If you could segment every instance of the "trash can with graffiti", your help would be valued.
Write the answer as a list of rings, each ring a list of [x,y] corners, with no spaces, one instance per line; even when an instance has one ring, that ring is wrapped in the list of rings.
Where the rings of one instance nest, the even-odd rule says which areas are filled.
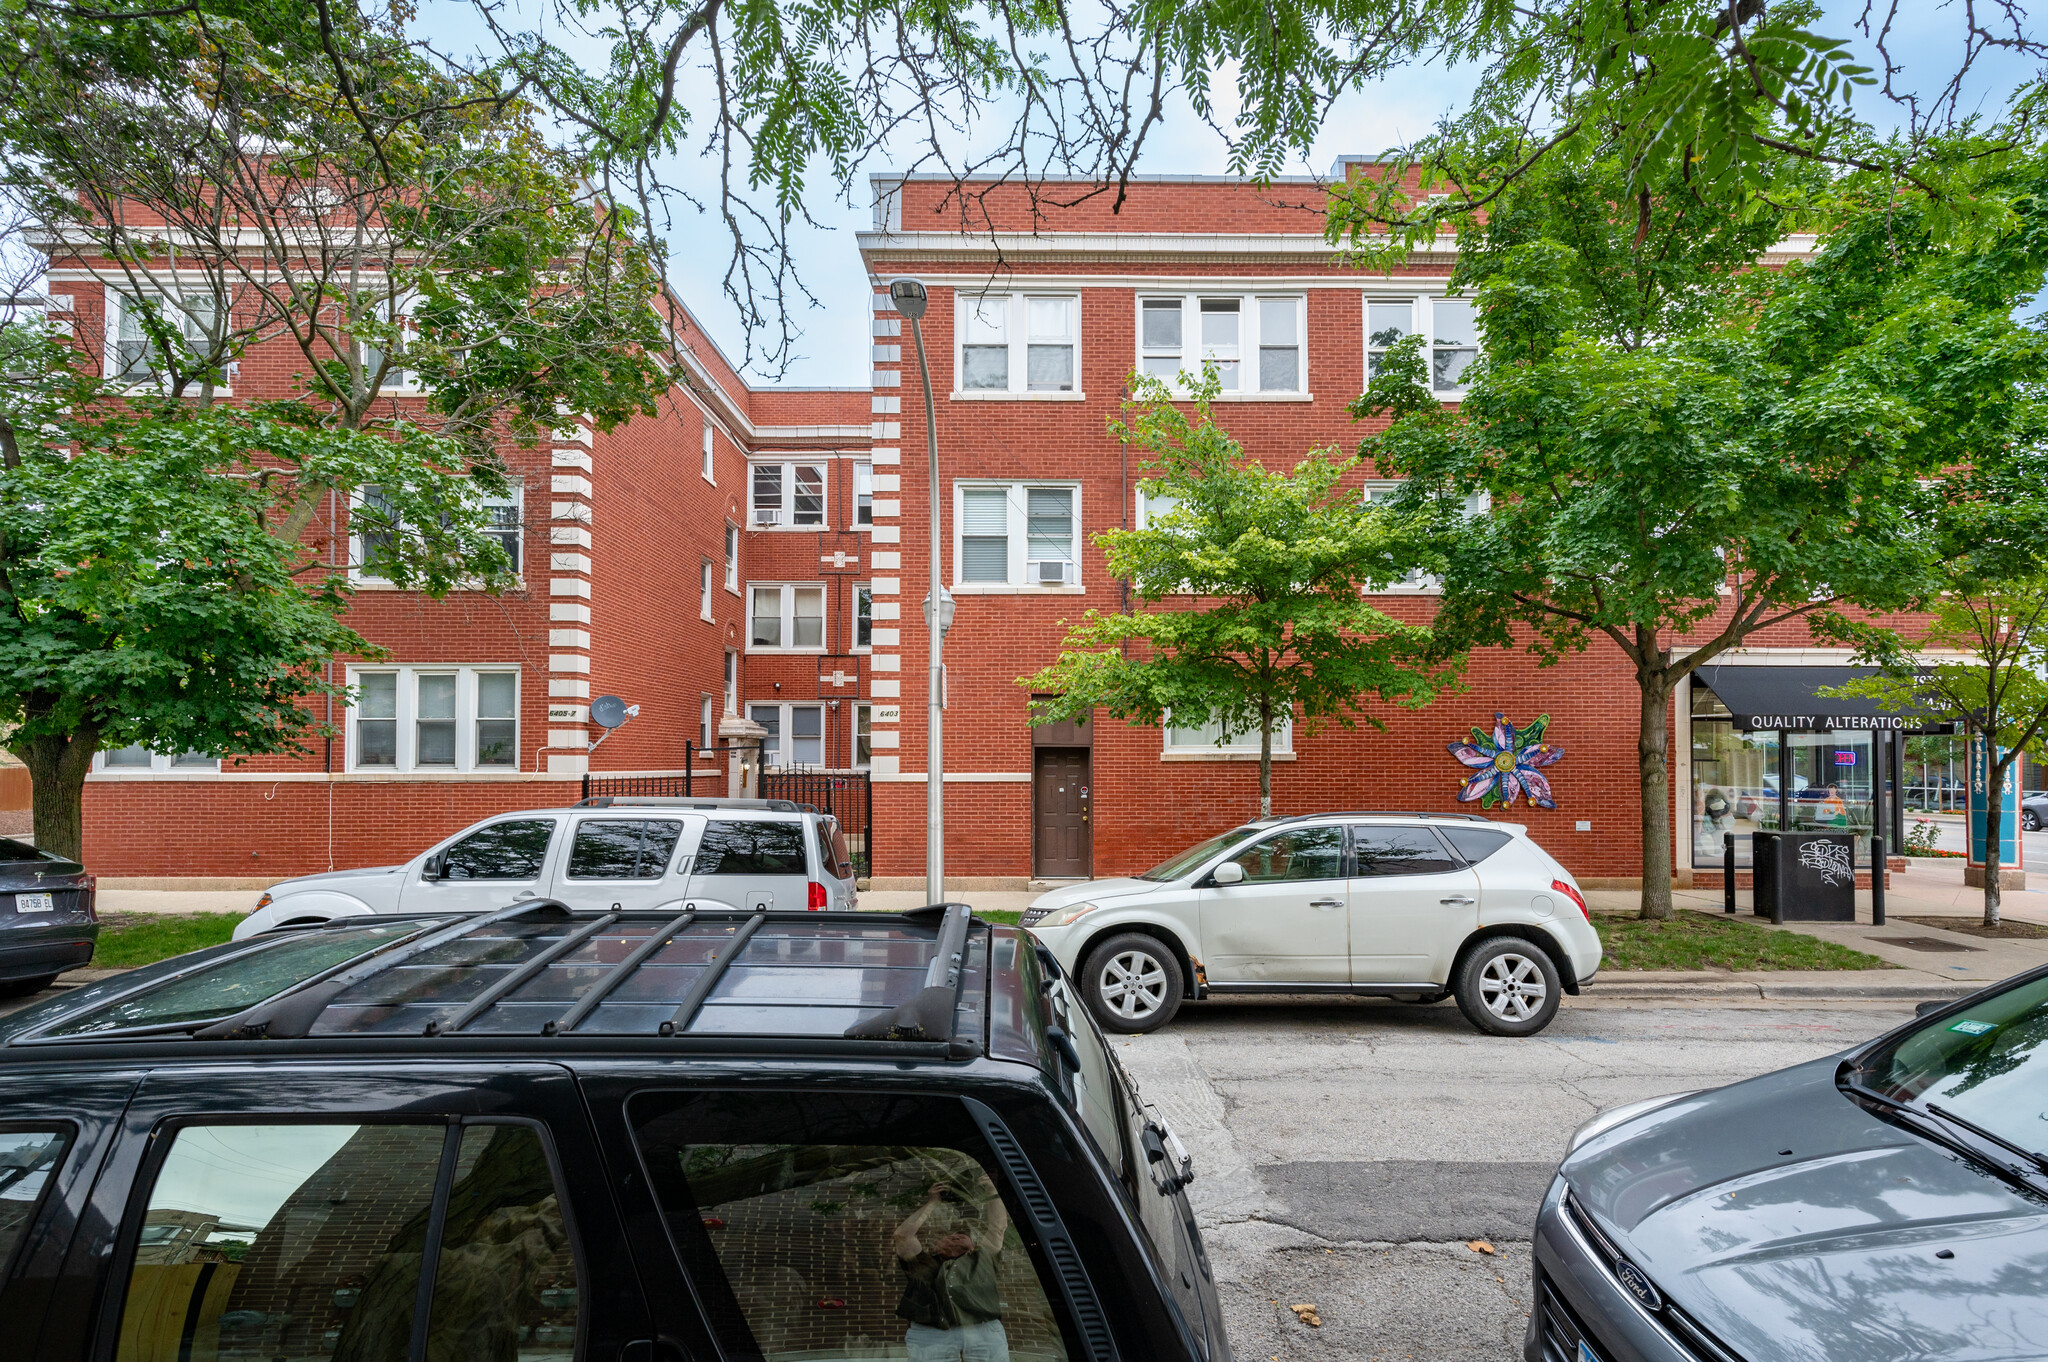
[[[1754,912],[1775,921],[1855,921],[1855,838],[1848,833],[1760,832],[1753,833]]]

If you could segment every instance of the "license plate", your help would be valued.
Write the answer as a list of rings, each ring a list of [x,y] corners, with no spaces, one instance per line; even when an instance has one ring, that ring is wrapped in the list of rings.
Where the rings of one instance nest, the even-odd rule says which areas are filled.
[[[1584,1340],[1580,1340],[1578,1347],[1576,1362],[1604,1362]]]
[[[23,893],[15,895],[15,908],[18,913],[45,913],[54,911],[54,901],[52,893]]]

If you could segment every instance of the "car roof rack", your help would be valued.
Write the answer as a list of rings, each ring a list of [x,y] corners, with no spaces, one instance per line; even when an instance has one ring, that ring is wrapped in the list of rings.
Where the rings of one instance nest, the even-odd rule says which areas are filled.
[[[1275,816],[1272,821],[1276,823],[1315,818],[1349,817],[1446,818],[1485,823],[1495,821],[1480,814],[1450,811],[1394,810],[1332,810],[1299,814]]]
[[[521,1043],[529,1056],[553,1042],[717,1051],[867,1053],[959,1059],[986,1054],[991,936],[966,903],[942,903],[906,913],[741,910],[691,904],[682,912],[613,909],[593,916],[546,898],[493,911],[429,917],[417,929],[292,983],[270,997],[227,1015],[163,1022],[145,1020],[151,989],[245,959],[263,949],[239,951],[51,1017],[6,1041],[11,1052],[96,1042],[409,1041],[408,1054],[432,1053],[452,1037]],[[74,1028],[115,1005],[134,1009],[139,1024],[88,1030]],[[309,928],[309,932],[341,932],[364,924],[360,917]]]
[[[600,808],[650,806],[713,810],[755,810],[779,812],[818,813],[816,806],[786,799],[751,799],[716,797],[605,795],[579,800],[573,808]]]

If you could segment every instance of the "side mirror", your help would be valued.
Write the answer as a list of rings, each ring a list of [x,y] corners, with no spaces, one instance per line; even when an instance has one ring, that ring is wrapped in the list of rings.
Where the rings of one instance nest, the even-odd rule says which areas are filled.
[[[1235,885],[1244,882],[1245,874],[1242,865],[1234,861],[1221,864],[1213,871],[1211,876],[1213,883],[1219,886]]]
[[[1914,1016],[1923,1017],[1950,1006],[1950,1000],[1927,1000],[1916,1005]]]
[[[428,881],[437,882],[444,878],[447,855],[444,851],[428,856],[422,867],[422,878]]]

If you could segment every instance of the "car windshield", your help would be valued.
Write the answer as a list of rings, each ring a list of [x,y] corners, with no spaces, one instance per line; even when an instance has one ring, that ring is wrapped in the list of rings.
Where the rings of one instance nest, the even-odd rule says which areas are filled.
[[[1859,1080],[1885,1096],[1902,1103],[1939,1107],[2027,1151],[2042,1151],[2048,1116],[2048,976],[2008,989],[1922,1027],[1873,1054],[1861,1067]]]
[[[1209,839],[1167,860],[1140,876],[1143,880],[1158,882],[1175,880],[1189,873],[1211,857],[1233,847],[1255,835],[1260,830],[1252,825],[1232,829]]]

